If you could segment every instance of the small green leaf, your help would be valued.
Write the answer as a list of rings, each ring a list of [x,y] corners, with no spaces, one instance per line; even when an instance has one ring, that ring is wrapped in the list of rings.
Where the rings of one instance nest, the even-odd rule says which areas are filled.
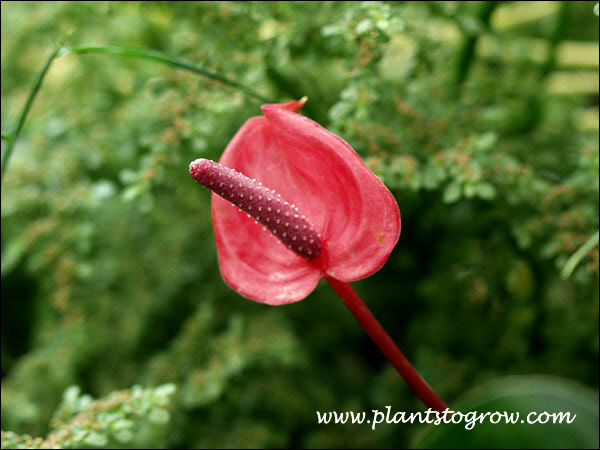
[[[496,196],[496,189],[492,184],[488,183],[480,183],[477,187],[476,192],[477,196],[485,200],[493,200]]]
[[[107,445],[108,441],[107,437],[104,435],[96,432],[92,432],[84,439],[84,443],[85,443],[93,447],[104,447]]]
[[[154,393],[159,396],[163,396],[165,397],[170,396],[175,393],[175,392],[177,388],[175,384],[171,383],[167,383],[159,386],[155,388]]]
[[[459,183],[453,182],[448,185],[444,191],[443,196],[443,202],[448,204],[453,203],[459,200],[461,196],[461,187]]]
[[[467,182],[463,187],[463,193],[465,198],[469,199],[474,197],[477,192],[478,186],[478,185],[471,182]]]
[[[170,413],[167,411],[161,408],[153,408],[150,412],[148,417],[151,422],[158,424],[165,424],[169,422],[170,418]]]
[[[121,430],[113,434],[116,440],[122,443],[126,443],[130,442],[133,438],[134,436],[132,431],[128,430]]]
[[[359,36],[367,32],[372,26],[372,21],[369,19],[364,19],[360,22],[359,22],[356,28],[356,32]]]
[[[21,239],[16,239],[6,244],[6,250],[2,252],[1,263],[1,274],[3,277],[9,274],[20,262],[25,254],[26,249]]]
[[[496,144],[498,140],[498,135],[494,132],[487,132],[478,137],[475,143],[475,149],[478,151],[485,152],[493,149]]]

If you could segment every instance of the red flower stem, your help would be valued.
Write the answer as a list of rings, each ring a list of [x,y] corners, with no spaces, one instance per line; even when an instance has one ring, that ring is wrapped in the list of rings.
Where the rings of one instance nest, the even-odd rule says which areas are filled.
[[[350,284],[340,281],[330,277],[325,277],[326,279],[367,333],[398,372],[409,386],[425,404],[433,410],[440,412],[444,412],[448,407],[437,395],[406,358],[354,290]]]

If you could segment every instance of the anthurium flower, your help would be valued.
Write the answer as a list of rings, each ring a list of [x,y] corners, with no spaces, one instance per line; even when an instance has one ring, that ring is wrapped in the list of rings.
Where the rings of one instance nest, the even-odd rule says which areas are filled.
[[[262,303],[280,305],[301,300],[311,293],[321,278],[327,276],[346,282],[362,279],[372,274],[382,267],[398,240],[400,229],[400,212],[393,195],[365,165],[355,151],[344,141],[315,122],[297,113],[306,100],[262,106],[263,116],[249,119],[236,134],[223,153],[219,163],[261,183],[264,190],[263,197],[279,198],[295,209],[291,216],[298,215],[306,218],[306,227],[316,230],[321,246],[320,254],[313,257],[289,250],[280,240],[285,231],[273,235],[272,226],[290,223],[280,206],[255,205],[253,211],[242,211],[232,205],[230,196],[240,200],[237,184],[228,190],[224,200],[217,190],[212,199],[212,216],[221,273],[227,283],[243,296]],[[190,166],[190,173],[200,182],[196,173],[206,160],[195,160]],[[269,223],[259,219],[268,212],[273,213]],[[302,236],[297,236],[298,247],[302,247]],[[257,202],[259,193],[252,199]]]
[[[432,409],[443,412],[447,407],[423,379],[397,347],[348,282],[367,277],[382,267],[398,240],[400,231],[400,212],[394,197],[378,178],[367,168],[354,150],[343,140],[297,112],[305,104],[305,99],[262,106],[263,116],[249,119],[236,134],[225,150],[219,163],[199,158],[190,164],[189,171],[195,180],[212,190],[212,217],[221,272],[226,282],[243,296],[262,303],[280,305],[304,299],[315,287],[321,278],[325,278],[359,322],[411,388]]]

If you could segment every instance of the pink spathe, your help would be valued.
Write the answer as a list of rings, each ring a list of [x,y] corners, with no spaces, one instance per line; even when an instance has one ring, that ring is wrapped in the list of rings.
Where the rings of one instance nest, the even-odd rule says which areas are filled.
[[[398,240],[400,232],[400,212],[394,197],[378,178],[367,168],[354,150],[344,141],[315,122],[297,113],[304,104],[304,100],[262,106],[263,116],[250,118],[236,134],[223,153],[219,163],[261,183],[267,189],[274,190],[312,224],[321,244],[320,255],[314,258],[303,257],[287,248],[262,224],[215,193],[212,198],[212,217],[221,273],[226,282],[244,297],[266,304],[279,305],[302,300],[311,293],[321,278],[328,277],[347,282],[365,278],[382,267]]]

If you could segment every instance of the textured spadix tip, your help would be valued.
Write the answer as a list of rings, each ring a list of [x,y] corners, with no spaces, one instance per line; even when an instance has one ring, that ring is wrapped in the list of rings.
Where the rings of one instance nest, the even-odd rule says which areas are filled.
[[[319,237],[312,224],[298,209],[295,205],[289,203],[273,190],[266,187],[260,183],[232,169],[210,160],[201,158],[193,161],[189,167],[190,174],[196,181],[246,212],[263,225],[288,248],[300,256],[308,260],[316,258],[321,254],[321,243]]]
[[[201,184],[203,184],[201,180],[202,180],[203,174],[208,165],[210,161],[203,158],[198,158],[190,163],[189,168],[189,173],[195,180]]]

